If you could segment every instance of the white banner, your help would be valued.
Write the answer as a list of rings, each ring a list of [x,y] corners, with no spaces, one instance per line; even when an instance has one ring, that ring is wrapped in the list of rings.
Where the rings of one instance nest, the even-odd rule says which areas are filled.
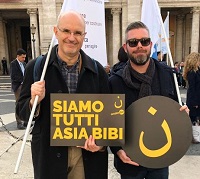
[[[105,17],[104,0],[64,0],[61,12],[64,12],[70,10],[74,10],[78,12],[84,17],[86,25],[86,31],[87,33],[85,37],[82,49],[87,54],[92,58],[93,58],[98,61],[104,66],[107,64],[106,44],[105,25]]]
[[[158,40],[159,38],[159,34],[161,26],[160,19],[159,20],[160,12],[160,11],[157,0],[143,0],[142,8],[141,21],[149,28],[151,40],[153,44],[151,53],[153,54],[155,51],[154,46]]]
[[[168,53],[167,45],[166,43],[167,43],[165,39],[163,31],[161,29],[161,32],[159,34],[159,38],[158,42],[157,51],[161,51],[163,55],[164,54]],[[165,31],[169,42],[170,39],[169,38],[169,11],[168,14],[164,22],[164,25]]]

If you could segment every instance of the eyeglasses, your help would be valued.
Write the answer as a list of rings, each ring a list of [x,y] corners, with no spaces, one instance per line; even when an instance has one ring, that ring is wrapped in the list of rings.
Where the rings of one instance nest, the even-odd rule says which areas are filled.
[[[60,31],[66,35],[69,36],[70,36],[72,33],[74,37],[78,37],[77,38],[82,36],[86,34],[86,32],[82,33],[84,32],[78,31],[72,32],[68,29],[61,29],[58,27],[57,27],[59,31]]]
[[[134,39],[130,39],[126,41],[126,45],[127,44],[131,47],[136,47],[137,46],[139,42],[143,45],[141,46],[148,46],[150,44],[151,40],[150,38],[146,38],[138,39],[132,38]]]

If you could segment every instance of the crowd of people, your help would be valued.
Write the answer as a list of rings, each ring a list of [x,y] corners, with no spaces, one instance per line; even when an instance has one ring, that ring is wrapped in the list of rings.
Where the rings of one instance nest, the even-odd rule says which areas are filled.
[[[92,135],[86,140],[84,146],[75,147],[73,146],[50,146],[50,93],[82,93],[93,94],[98,93],[107,94],[111,93],[116,94],[125,94],[125,108],[128,108],[134,101],[147,96],[156,95],[165,96],[178,101],[173,72],[177,74],[178,85],[186,88],[186,81],[187,83],[187,106],[180,107],[181,111],[187,111],[187,107],[191,110],[189,114],[192,123],[195,123],[200,114],[200,73],[199,69],[200,63],[200,53],[192,53],[187,56],[184,63],[175,63],[174,70],[166,64],[150,58],[152,44],[148,27],[140,21],[131,23],[127,26],[125,33],[125,40],[118,52],[118,58],[119,62],[111,67],[108,64],[105,68],[97,61],[94,60],[90,57],[81,49],[86,33],[84,18],[78,13],[74,11],[68,11],[59,15],[54,31],[58,44],[53,47],[47,69],[44,81],[34,81],[33,71],[36,60],[32,60],[26,65],[24,61],[27,53],[22,49],[17,49],[17,58],[10,63],[10,72],[12,84],[12,89],[15,95],[16,101],[16,119],[18,129],[25,129],[36,96],[39,96],[38,102],[34,117],[35,122],[32,134],[32,141],[31,145],[34,173],[34,179],[64,178],[73,179],[108,179],[108,155],[107,146],[97,146]],[[169,175],[169,168],[167,167],[154,169],[141,166],[137,163],[129,158],[122,146],[117,147],[110,147],[115,157],[114,161],[116,169],[120,173],[121,179],[141,179],[145,178],[152,179],[168,179]],[[167,84],[160,79],[168,79],[171,83]],[[43,56],[42,61],[47,58],[47,54]]]

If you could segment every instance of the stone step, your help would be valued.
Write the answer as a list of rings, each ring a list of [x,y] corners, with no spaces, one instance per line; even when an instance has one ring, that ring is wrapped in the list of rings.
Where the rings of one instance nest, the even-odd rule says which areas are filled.
[[[0,89],[10,89],[11,87],[11,80],[9,75],[0,75]]]
[[[6,89],[11,88],[11,83],[0,83],[0,89]]]
[[[0,76],[0,79],[10,79],[10,76]]]

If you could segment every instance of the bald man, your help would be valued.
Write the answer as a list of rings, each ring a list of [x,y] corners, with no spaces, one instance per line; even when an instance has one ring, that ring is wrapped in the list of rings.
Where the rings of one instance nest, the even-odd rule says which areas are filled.
[[[91,59],[81,48],[86,34],[84,18],[78,13],[74,11],[70,11],[61,14],[58,18],[57,24],[54,28],[55,35],[58,41],[58,45],[54,46],[52,50],[44,81],[40,81],[34,82],[33,77],[34,60],[28,63],[25,74],[25,77],[20,98],[17,105],[17,112],[22,119],[27,120],[30,114],[30,109],[32,106],[36,95],[40,96],[39,97],[35,118],[35,123],[32,134],[32,153],[34,172],[34,178],[37,179],[101,179],[107,179],[108,161],[108,155],[107,148],[102,146],[97,146],[93,137],[91,136],[85,141],[85,145],[81,147],[50,146],[50,93],[86,93],[90,94],[95,93],[109,93],[108,77],[104,69],[100,63]],[[44,64],[47,54],[43,58],[41,64]]]

